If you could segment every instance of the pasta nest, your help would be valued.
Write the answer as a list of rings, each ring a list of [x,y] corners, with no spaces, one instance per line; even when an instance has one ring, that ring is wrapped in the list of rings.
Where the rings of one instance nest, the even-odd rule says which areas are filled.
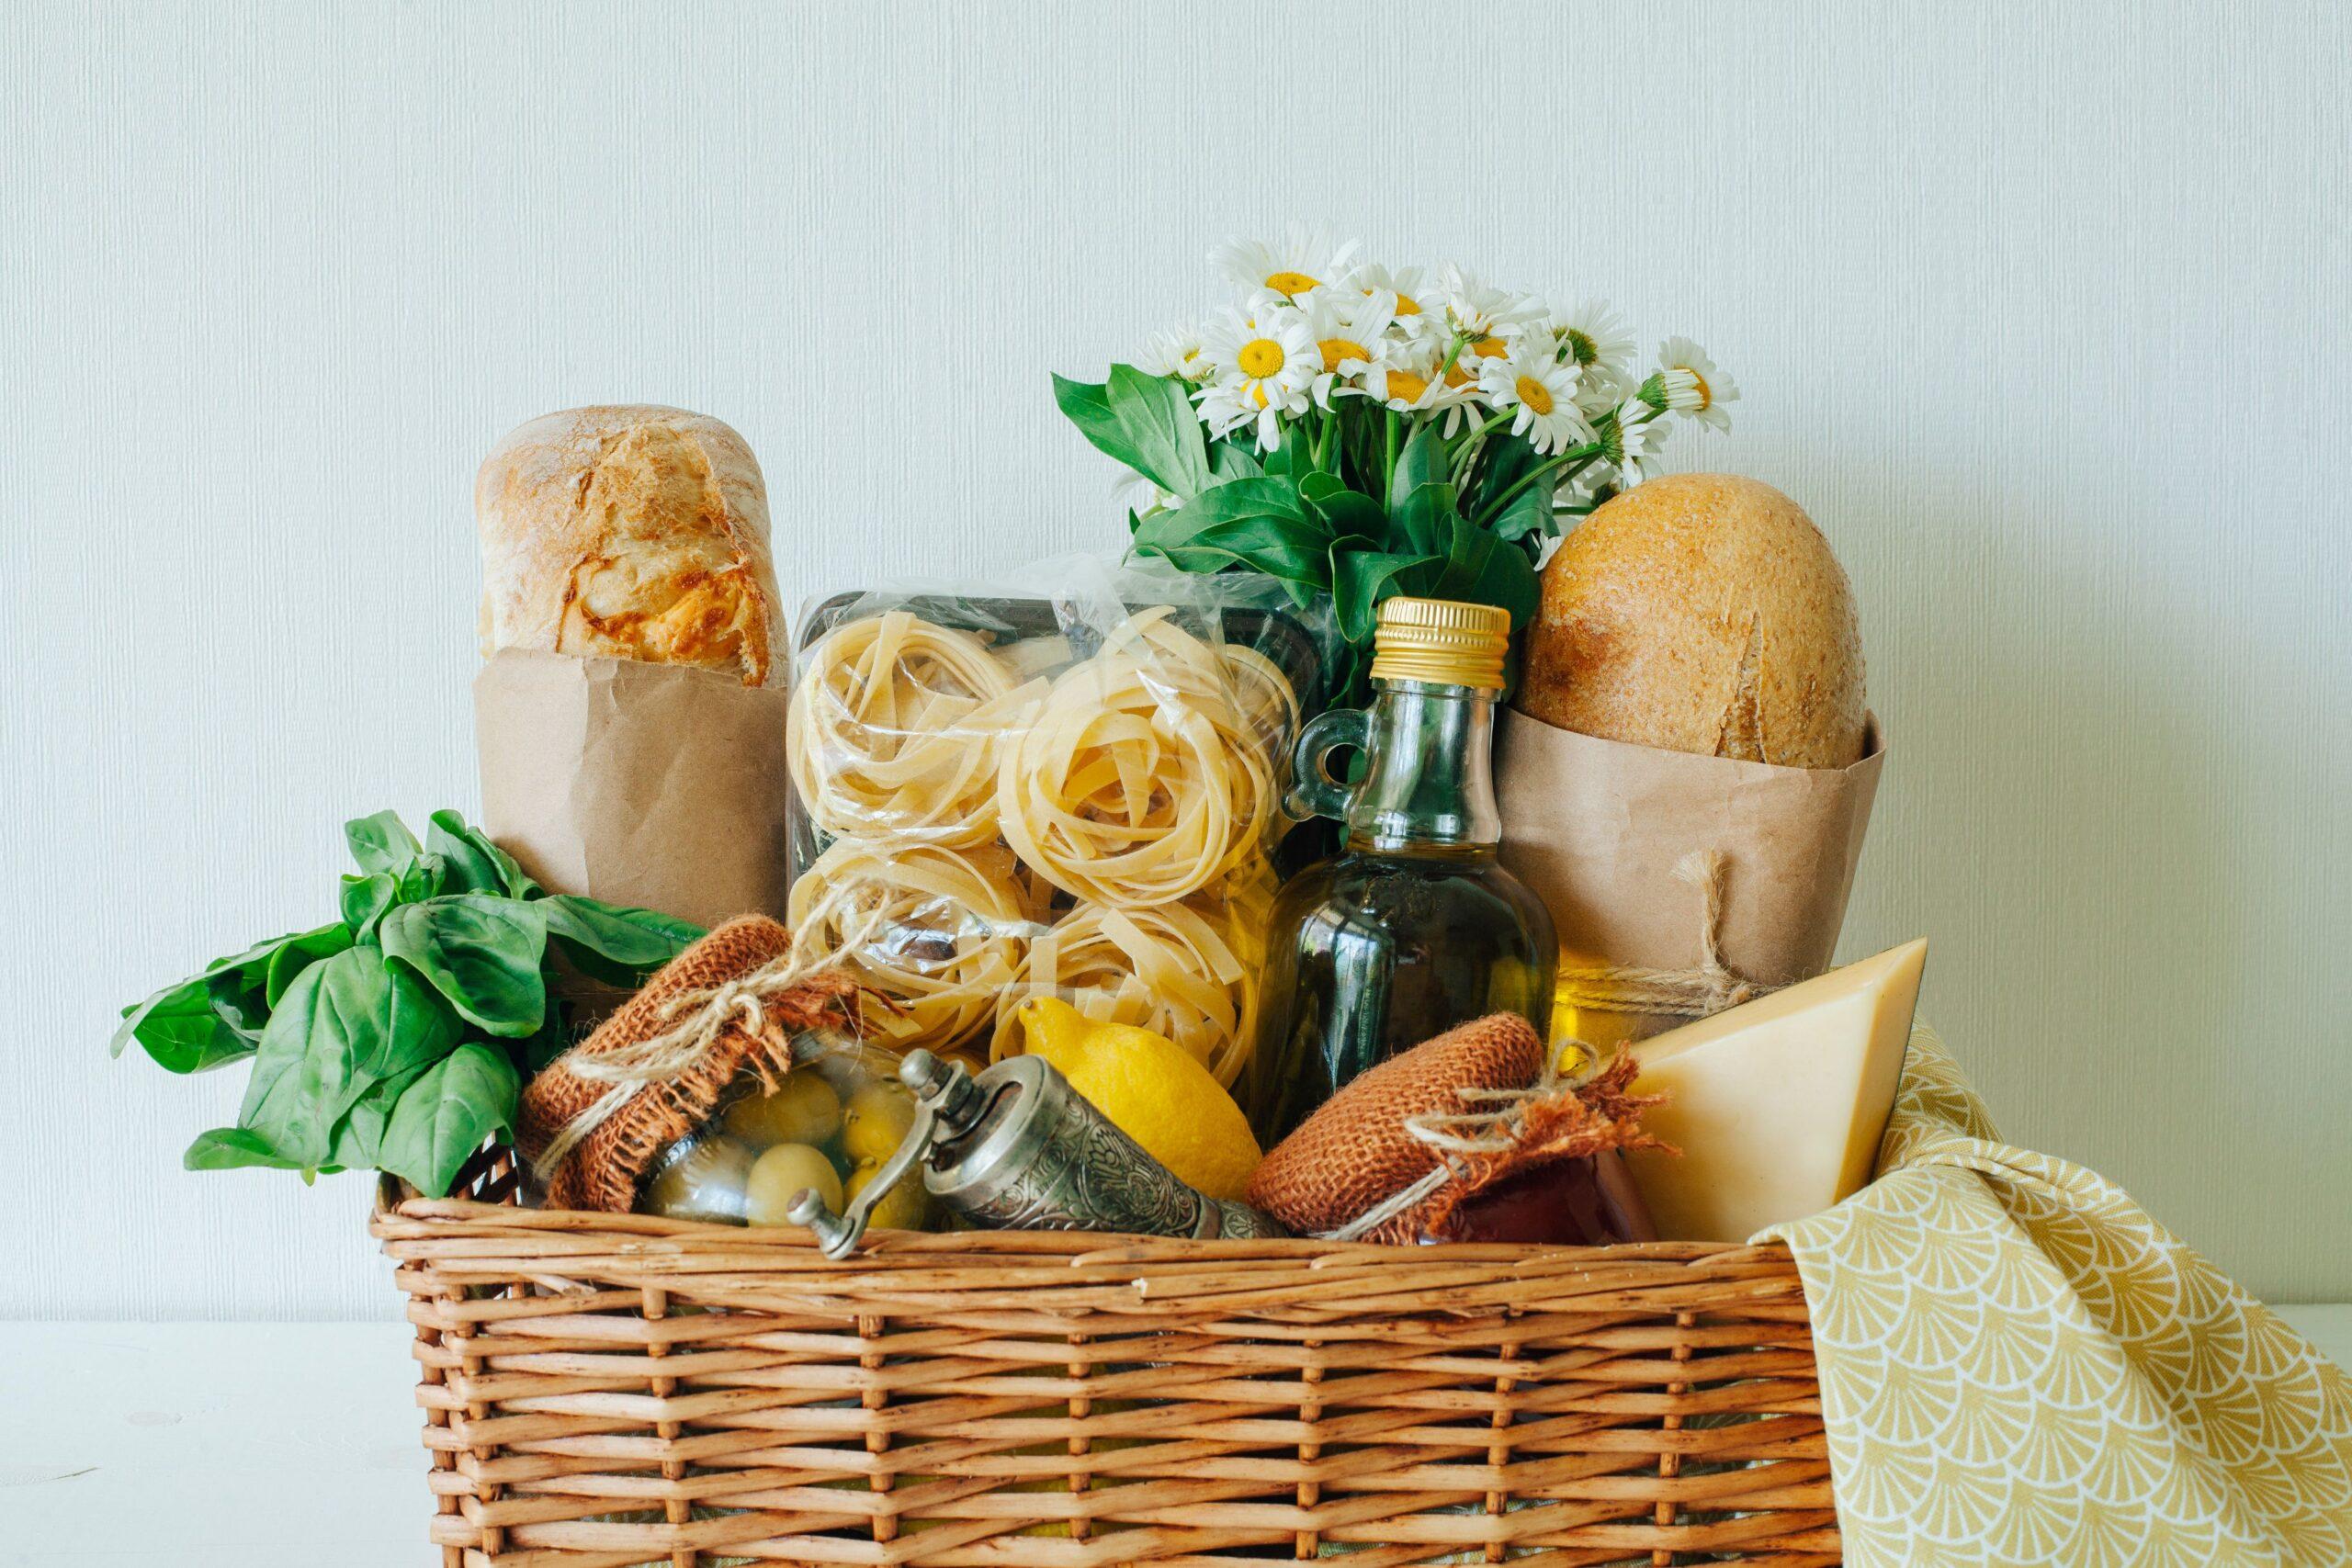
[[[996,836],[998,760],[1012,723],[1044,689],[1043,682],[1017,687],[1011,673],[978,638],[897,610],[846,623],[825,635],[809,651],[786,724],[787,763],[795,788],[811,820],[829,834],[960,847],[983,843]]]
[[[883,843],[845,838],[837,840],[794,882],[787,908],[796,941],[820,961],[836,962],[855,979],[899,1004],[899,1011],[868,1009],[868,1031],[899,1050],[950,1047],[989,1028],[1001,993],[1016,980],[1042,911],[1007,851],[995,844],[960,851],[932,845]]]
[[[1255,651],[1210,646],[1176,625],[1164,606],[1137,614],[1112,632],[1097,653],[1057,676],[1016,738],[1000,749],[996,815],[1002,836],[1022,860],[1056,886],[1084,899],[1131,908],[1166,905],[1201,891],[1236,869],[1265,836],[1278,806],[1274,747],[1295,713],[1295,697],[1278,669]]]

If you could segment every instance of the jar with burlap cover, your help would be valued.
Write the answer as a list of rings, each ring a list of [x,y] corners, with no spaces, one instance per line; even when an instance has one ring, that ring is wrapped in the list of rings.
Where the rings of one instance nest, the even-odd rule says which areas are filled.
[[[1530,1168],[1625,1148],[1663,1145],[1639,1129],[1639,1111],[1657,1099],[1628,1092],[1638,1063],[1626,1052],[1588,1080],[1559,1079],[1547,1071],[1545,1043],[1524,1018],[1499,1012],[1456,1027],[1364,1072],[1316,1111],[1261,1162],[1249,1187],[1249,1200],[1299,1233],[1339,1240],[1408,1244],[1444,1233],[1453,1215],[1470,1199]]]
[[[809,969],[795,961],[791,934],[773,919],[749,915],[721,926],[686,948],[582,1043],[534,1078],[523,1093],[517,1136],[520,1152],[545,1190],[544,1207],[625,1213],[633,1209],[644,1174],[663,1150],[710,1121],[737,1082],[749,1076],[769,1089],[795,1066],[795,1042],[813,1032],[858,1032],[862,988],[837,970]]]

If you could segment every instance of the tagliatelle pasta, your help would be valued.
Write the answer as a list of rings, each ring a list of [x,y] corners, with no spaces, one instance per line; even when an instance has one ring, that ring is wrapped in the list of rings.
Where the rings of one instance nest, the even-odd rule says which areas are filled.
[[[788,915],[796,943],[842,964],[855,978],[899,1005],[902,1012],[869,1011],[871,1032],[899,1049],[950,1047],[985,1030],[995,1018],[1001,994],[1016,980],[1041,912],[1023,887],[1011,853],[997,844],[960,851],[935,846],[879,843],[844,837],[799,874],[790,893]]]
[[[956,847],[983,843],[996,834],[998,755],[1009,723],[1045,685],[1017,688],[1011,673],[978,638],[898,610],[842,624],[809,649],[787,723],[787,759],[794,784],[811,819],[828,833]]]
[[[1019,980],[1003,991],[990,1059],[1020,1054],[1022,1040],[1016,1015],[1020,1002],[1033,996],[1057,995],[1090,1018],[1148,1029],[1176,1042],[1229,1087],[1245,1065],[1253,1043],[1257,1007],[1257,967],[1237,953],[1227,919],[1183,904],[1131,909],[1083,902],[1032,942]]]
[[[1258,655],[1238,660],[1178,626],[1165,606],[1134,615],[1106,637],[1100,651],[1058,676],[1014,739],[1000,750],[997,824],[1015,853],[1053,885],[1087,900],[1136,908],[1169,904],[1205,888],[1233,870],[1260,843],[1275,814],[1275,743],[1284,715],[1295,714],[1295,698],[1276,668]]]

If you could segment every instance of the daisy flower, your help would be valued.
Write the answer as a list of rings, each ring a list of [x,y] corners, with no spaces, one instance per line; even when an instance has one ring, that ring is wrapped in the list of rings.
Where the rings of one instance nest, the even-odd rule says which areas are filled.
[[[1354,378],[1385,360],[1400,346],[1386,336],[1395,310],[1395,296],[1382,289],[1359,298],[1347,290],[1322,290],[1307,298],[1305,310],[1306,326],[1319,356],[1320,368],[1313,382],[1312,394],[1317,404],[1328,409],[1333,386],[1342,378]]]
[[[1550,324],[1564,357],[1577,364],[1582,372],[1579,384],[1584,407],[1591,413],[1608,406],[1623,394],[1625,372],[1636,345],[1629,326],[1606,301],[1591,298],[1567,311],[1554,311]]]
[[[1660,369],[1644,383],[1642,399],[1655,409],[1676,411],[1721,431],[1729,429],[1729,418],[1722,406],[1739,398],[1738,389],[1729,375],[1719,370],[1702,348],[1690,339],[1677,336],[1667,339],[1659,350]]]
[[[1485,400],[1498,411],[1516,410],[1510,429],[1514,434],[1523,435],[1539,454],[1555,452],[1591,439],[1592,430],[1576,401],[1579,368],[1556,357],[1547,335],[1531,334],[1517,339],[1510,354],[1483,359],[1478,366],[1478,389]]]
[[[1637,396],[1626,399],[1615,411],[1615,419],[1603,433],[1604,457],[1623,474],[1623,489],[1637,485],[1653,474],[1670,427],[1657,409]],[[1589,487],[1597,489],[1602,480],[1589,469]]]
[[[1233,237],[1209,253],[1210,265],[1247,292],[1266,288],[1295,302],[1302,296],[1345,278],[1358,245],[1356,241],[1335,243],[1325,228],[1292,223],[1276,243]]]
[[[1302,313],[1275,306],[1246,311],[1227,308],[1213,317],[1203,332],[1203,351],[1215,368],[1215,379],[1196,394],[1203,417],[1220,436],[1254,421],[1261,447],[1271,450],[1280,443],[1279,414],[1305,412],[1311,386],[1321,367],[1321,356]]]
[[[1202,351],[1200,332],[1188,327],[1169,329],[1154,333],[1135,362],[1138,369],[1150,376],[1179,378],[1196,385],[1209,378],[1214,368]]]
[[[1435,325],[1436,315],[1423,301],[1423,268],[1412,267],[1392,270],[1380,264],[1361,264],[1350,276],[1350,284],[1366,296],[1385,291],[1394,297],[1393,314],[1401,332],[1409,336],[1420,336]]]
[[[1533,319],[1539,309],[1530,299],[1484,285],[1472,274],[1456,265],[1448,263],[1438,275],[1435,291],[1453,331],[1467,335],[1476,343],[1497,338]]]

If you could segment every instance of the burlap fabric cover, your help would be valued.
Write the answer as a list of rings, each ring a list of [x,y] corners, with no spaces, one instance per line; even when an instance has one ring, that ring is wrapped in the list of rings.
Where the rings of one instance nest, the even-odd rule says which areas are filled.
[[[1544,1044],[1526,1021],[1515,1015],[1498,1014],[1459,1026],[1362,1074],[1315,1111],[1263,1159],[1248,1190],[1248,1200],[1297,1232],[1315,1234],[1338,1229],[1436,1168],[1440,1156],[1406,1127],[1410,1118],[1461,1110],[1457,1088],[1498,1090],[1523,1088],[1535,1080],[1544,1066]],[[1418,1240],[1417,1211],[1400,1215],[1365,1240]]]
[[[653,1159],[672,1143],[707,1122],[728,1087],[747,1070],[771,1081],[792,1066],[792,1041],[806,1030],[826,1027],[854,1032],[856,986],[838,974],[819,973],[760,998],[756,1029],[750,1010],[739,1010],[706,1053],[666,1081],[644,1084],[574,1146],[548,1176],[544,1207],[627,1213],[634,1207],[639,1182]],[[678,955],[585,1040],[533,1079],[523,1093],[518,1142],[525,1159],[536,1163],[566,1125],[607,1096],[615,1084],[572,1072],[571,1064],[642,1044],[679,1024],[678,1001],[741,979],[784,957],[792,944],[788,931],[774,919],[751,915],[717,928]]]

